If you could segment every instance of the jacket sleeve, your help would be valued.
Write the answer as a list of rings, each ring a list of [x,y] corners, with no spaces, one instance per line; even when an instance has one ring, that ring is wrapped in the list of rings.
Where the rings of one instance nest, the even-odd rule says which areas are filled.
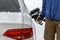
[[[46,0],[43,0],[42,9],[42,11],[40,15],[41,19],[41,20],[45,17],[46,7]]]

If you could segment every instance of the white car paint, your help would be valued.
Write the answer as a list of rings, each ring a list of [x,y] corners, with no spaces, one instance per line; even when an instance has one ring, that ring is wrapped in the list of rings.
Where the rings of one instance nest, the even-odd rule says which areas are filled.
[[[43,23],[42,21],[43,25],[41,25],[35,22],[33,18],[33,23],[35,24],[36,32],[36,40],[44,40],[44,34],[45,24],[44,20]]]
[[[32,20],[29,14],[28,13],[28,9],[27,9],[25,4],[23,0],[18,0],[18,1],[20,5],[21,12],[0,12],[0,30],[1,28],[0,32],[0,36],[1,34],[0,39],[3,40],[15,40],[17,39],[13,39],[3,35],[7,30],[11,29],[24,28],[33,28],[33,27],[32,23],[33,25]],[[34,36],[35,32],[32,33],[34,33],[32,37],[28,39],[23,39],[26,40],[34,40],[35,34]],[[34,30],[33,29],[33,31],[34,31]]]
[[[26,4],[27,8],[23,6],[21,6],[21,9],[23,13],[25,12],[25,13],[28,12],[28,9],[31,10],[37,7],[41,8],[42,3],[41,2],[42,0],[39,0],[39,1],[36,0],[33,2],[33,0],[29,0],[28,2],[27,0],[24,0]],[[36,30],[36,34],[33,35],[36,35],[36,39],[33,40],[44,40],[44,38],[43,38],[44,36],[43,35],[44,34],[44,26],[45,26],[45,23],[43,22],[43,25],[40,25],[36,23],[33,19],[33,23],[34,23]],[[1,29],[0,30],[1,33],[0,33],[0,40],[15,40],[4,36],[4,37],[2,33],[4,33],[7,29],[10,29],[8,28],[6,29],[6,28],[0,27]],[[13,19],[13,21],[10,22],[10,19],[8,19],[8,16],[7,19],[5,19],[7,17],[4,15],[5,17],[3,17],[6,21],[4,21],[3,19],[1,19],[1,21],[0,22],[2,22],[0,23],[1,24],[1,23],[6,23],[7,22],[7,23],[10,22],[10,23],[19,23],[19,22],[22,23],[22,20],[21,19],[19,19],[19,17],[16,18],[19,19],[19,20],[16,21],[16,20]],[[22,0],[19,0],[19,3],[21,3],[20,1],[22,1]],[[25,5],[23,3],[19,5]],[[20,14],[20,18],[22,18],[21,14]],[[36,3],[36,4],[34,5],[33,3]],[[37,6],[37,5],[40,5],[40,6]],[[0,16],[3,16],[2,14]],[[0,17],[0,18],[2,18],[2,17]],[[10,17],[12,19],[12,17]],[[32,2],[30,3],[30,2]],[[29,8],[27,9],[27,8]],[[7,20],[8,19],[8,21]],[[3,25],[3,26],[5,26]],[[27,40],[29,40],[27,39]],[[40,2],[39,1],[40,1]],[[37,2],[37,3],[36,3]],[[40,4],[39,4],[40,3]],[[30,5],[30,6],[29,5]],[[33,6],[32,6],[33,5]],[[36,6],[35,5],[36,5]],[[25,10],[24,9],[25,9]],[[24,11],[23,11],[24,10]],[[27,10],[27,11],[26,10]],[[2,20],[3,20],[3,21]],[[39,33],[38,32],[39,32]]]

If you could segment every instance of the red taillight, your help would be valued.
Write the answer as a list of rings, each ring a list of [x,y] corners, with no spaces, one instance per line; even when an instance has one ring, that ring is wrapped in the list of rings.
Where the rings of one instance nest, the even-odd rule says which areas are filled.
[[[30,38],[34,35],[33,34],[32,28],[23,28],[21,29],[10,29],[5,32],[4,35],[5,36],[18,40],[21,40]]]
[[[20,38],[21,39],[17,38],[16,40],[24,40]]]

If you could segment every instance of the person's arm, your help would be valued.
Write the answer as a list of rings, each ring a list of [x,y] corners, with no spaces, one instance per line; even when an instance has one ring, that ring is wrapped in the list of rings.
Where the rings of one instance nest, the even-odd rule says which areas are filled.
[[[43,0],[42,11],[40,15],[40,19],[42,20],[45,16],[46,10],[46,0]]]

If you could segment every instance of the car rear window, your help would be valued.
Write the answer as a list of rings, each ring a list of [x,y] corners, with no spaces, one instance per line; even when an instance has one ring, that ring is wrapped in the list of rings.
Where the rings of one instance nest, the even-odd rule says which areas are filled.
[[[13,12],[20,12],[20,6],[18,0],[0,0],[0,12],[8,12],[6,11]]]

